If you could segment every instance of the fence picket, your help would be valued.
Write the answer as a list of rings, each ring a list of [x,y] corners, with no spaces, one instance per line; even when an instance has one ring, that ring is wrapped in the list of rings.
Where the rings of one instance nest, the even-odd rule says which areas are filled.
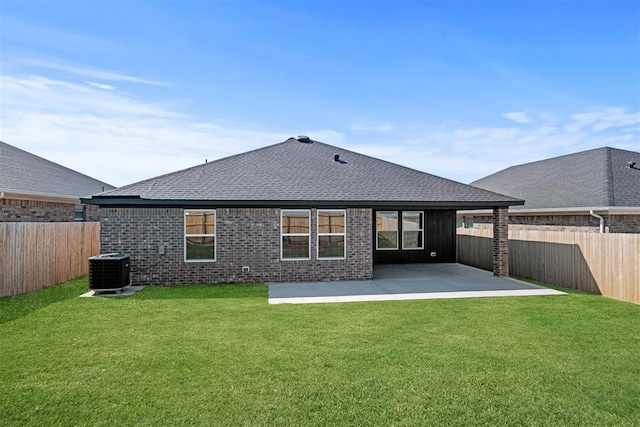
[[[88,257],[99,254],[99,236],[100,224],[96,222],[68,223],[7,223],[0,223],[0,296],[13,295],[32,291],[68,280],[88,273]]]

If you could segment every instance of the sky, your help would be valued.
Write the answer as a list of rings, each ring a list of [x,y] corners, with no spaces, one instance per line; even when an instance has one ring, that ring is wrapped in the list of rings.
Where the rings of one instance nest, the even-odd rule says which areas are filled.
[[[279,142],[300,135],[461,182],[468,183],[510,166],[605,146],[640,152],[640,1],[507,1],[390,1],[344,0],[310,1],[80,0],[72,1],[0,0],[0,140],[108,183],[120,186]]]

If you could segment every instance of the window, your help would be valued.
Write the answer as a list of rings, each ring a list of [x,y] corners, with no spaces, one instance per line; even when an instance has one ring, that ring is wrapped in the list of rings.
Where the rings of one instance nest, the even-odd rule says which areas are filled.
[[[190,262],[196,262],[215,261],[216,249],[216,210],[191,210],[185,212],[185,230],[184,251],[185,261]]]
[[[401,247],[402,250],[420,250],[424,249],[424,211],[380,211],[376,213],[376,250],[397,250]],[[401,246],[399,238],[402,241]]]
[[[318,259],[345,259],[346,219],[346,211],[342,210],[318,210],[317,216],[318,218],[317,230],[318,246]]]
[[[84,221],[84,206],[80,204],[81,205],[75,205],[74,208],[74,220],[77,221]]]
[[[281,256],[282,260],[306,260],[310,259],[310,210],[281,210]]]
[[[377,233],[376,248],[382,250],[393,250],[398,249],[398,211],[380,211],[376,213],[376,227]]]
[[[402,214],[402,225],[403,235],[402,248],[410,250],[415,249],[423,249],[424,247],[423,212],[419,211],[404,211]]]

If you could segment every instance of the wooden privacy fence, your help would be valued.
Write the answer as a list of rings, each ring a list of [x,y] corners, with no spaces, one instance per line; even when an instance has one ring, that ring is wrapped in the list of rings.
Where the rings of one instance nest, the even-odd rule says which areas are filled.
[[[525,230],[509,230],[509,263],[510,275],[526,278],[560,286],[601,294],[608,297],[640,304],[640,234],[567,232],[557,231]],[[492,230],[482,229],[467,229],[459,228],[458,233],[458,262],[492,271]]]
[[[88,257],[99,254],[100,248],[99,235],[101,225],[97,222],[81,222],[77,223],[0,223],[0,296],[13,295],[29,292],[51,285],[57,284],[88,273]]]

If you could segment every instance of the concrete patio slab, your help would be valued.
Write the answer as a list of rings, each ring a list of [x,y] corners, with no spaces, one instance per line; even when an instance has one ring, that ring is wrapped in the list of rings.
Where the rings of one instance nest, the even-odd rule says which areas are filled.
[[[269,304],[293,303],[291,304],[374,301],[461,298],[512,296],[565,295],[561,292],[510,278],[499,278],[489,272],[461,264],[407,264],[403,265],[383,265],[375,267],[373,281],[269,283]]]

